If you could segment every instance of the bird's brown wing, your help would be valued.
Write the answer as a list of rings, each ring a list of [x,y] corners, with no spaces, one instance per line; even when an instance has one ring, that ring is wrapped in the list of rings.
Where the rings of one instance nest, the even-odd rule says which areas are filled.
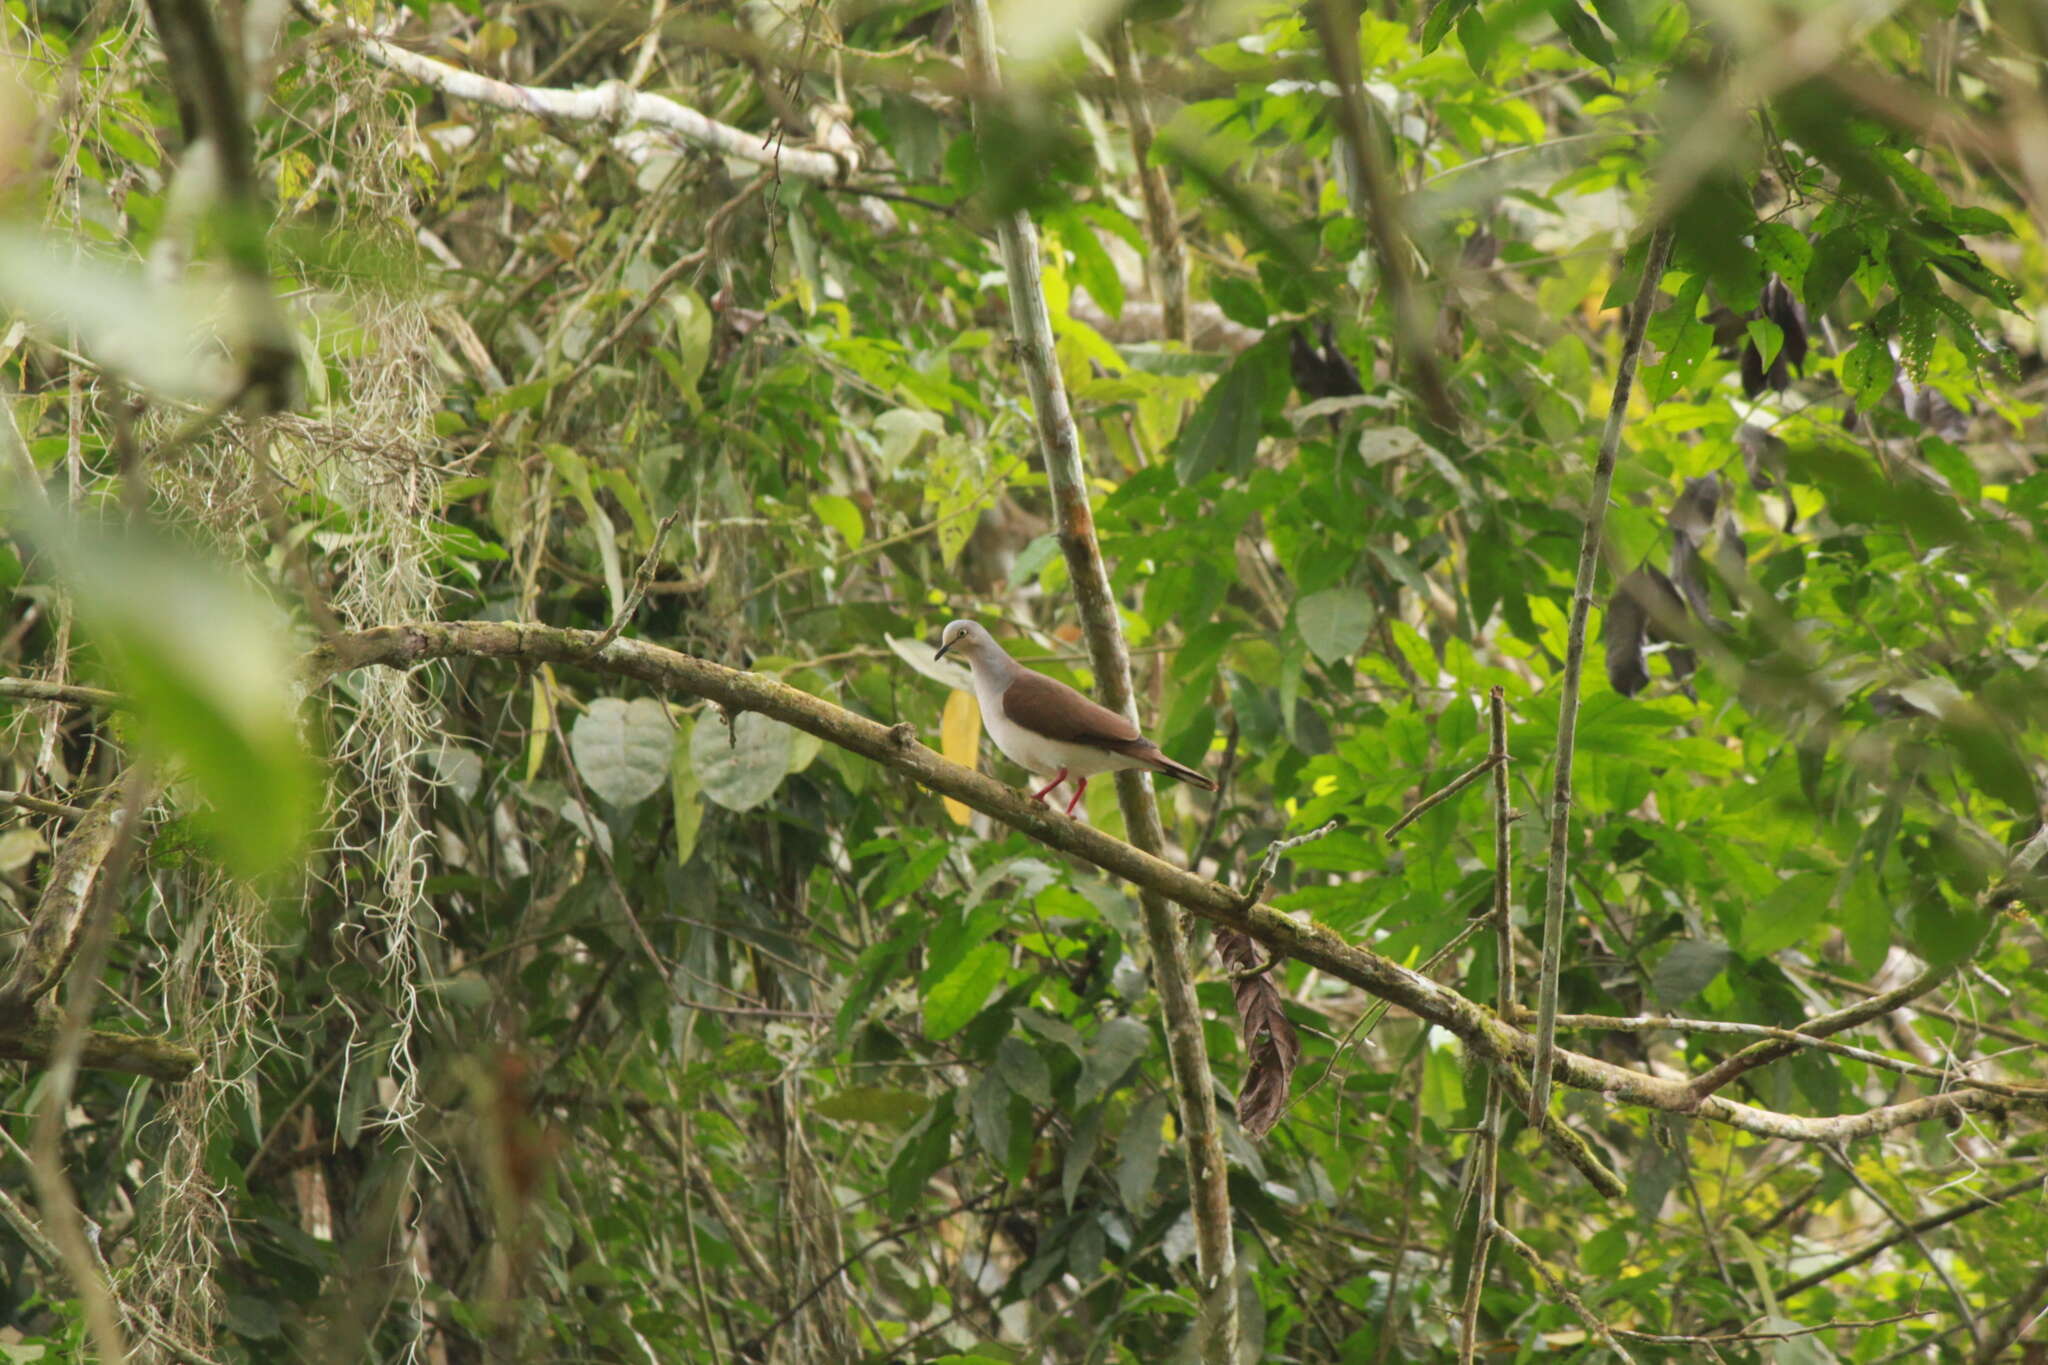
[[[1127,719],[1093,701],[1066,684],[1027,669],[1020,669],[1003,696],[1004,711],[1012,722],[1054,740],[1115,750],[1140,738],[1138,730]]]

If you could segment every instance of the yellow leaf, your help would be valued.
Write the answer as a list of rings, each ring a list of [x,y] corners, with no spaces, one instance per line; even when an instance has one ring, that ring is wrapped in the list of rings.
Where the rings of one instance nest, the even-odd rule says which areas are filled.
[[[953,691],[943,710],[941,732],[941,753],[950,761],[972,768],[977,765],[981,724],[978,703],[975,694],[963,691]],[[971,819],[971,811],[967,806],[950,798],[944,798],[944,806],[949,816],[959,825],[968,825]]]
[[[553,677],[551,666],[544,665],[532,678],[533,701],[530,725],[526,779],[529,783],[538,776],[545,758],[554,715],[552,695]]]

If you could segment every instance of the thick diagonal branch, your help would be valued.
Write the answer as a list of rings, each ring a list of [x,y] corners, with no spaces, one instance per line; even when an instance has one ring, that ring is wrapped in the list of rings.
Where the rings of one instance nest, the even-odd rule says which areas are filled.
[[[635,640],[618,640],[593,655],[597,633],[522,623],[452,622],[394,625],[338,636],[304,656],[306,680],[315,686],[340,673],[367,666],[413,667],[437,659],[471,658],[577,667],[716,702],[729,711],[755,711],[895,770],[1045,844],[1164,897],[1205,919],[1248,935],[1274,953],[1300,960],[1443,1028],[1487,1065],[1525,1067],[1534,1058],[1535,1040],[1465,995],[1347,941],[1332,930],[1264,904],[1245,906],[1239,893],[1030,800],[1019,791],[955,763],[919,743],[909,725],[885,726],[782,683]],[[1757,1134],[1802,1142],[1849,1142],[1931,1119],[2048,1109],[2048,1089],[2023,1097],[1965,1091],[1925,1096],[1846,1115],[1810,1118],[1757,1108],[1717,1095],[1695,1097],[1686,1079],[1652,1076],[1565,1049],[1556,1049],[1552,1074],[1563,1085],[1603,1093],[1616,1102],[1693,1116]]]

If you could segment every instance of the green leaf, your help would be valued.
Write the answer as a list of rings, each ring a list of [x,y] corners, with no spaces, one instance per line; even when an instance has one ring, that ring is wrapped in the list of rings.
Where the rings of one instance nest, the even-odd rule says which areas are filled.
[[[688,863],[696,848],[704,814],[702,788],[694,767],[691,750],[694,721],[689,717],[682,717],[671,740],[670,781],[677,863],[682,866]]]
[[[1456,22],[1457,32],[1469,66],[1474,73],[1483,77],[1499,45],[1499,32],[1476,5],[1458,17]]]
[[[1266,299],[1257,286],[1249,281],[1234,277],[1222,277],[1214,281],[1210,289],[1211,297],[1228,319],[1247,327],[1262,329],[1268,325],[1269,315]]]
[[[116,534],[44,520],[32,528],[76,602],[82,623],[107,660],[113,685],[131,698],[146,749],[175,764],[203,804],[194,819],[231,870],[252,877],[278,870],[298,858],[322,799],[319,775],[301,740],[293,692],[296,669],[293,629],[271,603],[248,584],[147,529]]]
[[[1475,4],[1475,0],[1439,0],[1430,11],[1424,25],[1421,43],[1424,55],[1434,51],[1448,34],[1454,22]]]
[[[1651,985],[1655,997],[1668,1008],[1676,1008],[1698,994],[1722,971],[1733,955],[1726,945],[1697,939],[1680,939],[1652,970]]]
[[[1553,0],[1548,9],[1572,46],[1590,59],[1604,66],[1612,66],[1617,58],[1614,49],[1597,22],[1573,0]]]
[[[1854,226],[1842,226],[1824,235],[1813,248],[1813,258],[1805,276],[1803,295],[1807,308],[1817,316],[1828,308],[1865,256],[1865,240]]]
[[[1109,1091],[1150,1048],[1151,1036],[1145,1025],[1127,1016],[1105,1022],[1091,1042],[1084,1058],[1082,1075],[1076,1087],[1074,1103],[1076,1107],[1086,1106]]]
[[[1755,318],[1746,323],[1746,333],[1758,352],[1761,369],[1768,370],[1777,357],[1783,345],[1784,335],[1782,328],[1776,323],[1764,318]]]
[[[1841,372],[1843,383],[1861,408],[1867,409],[1879,406],[1893,384],[1896,371],[1895,360],[1884,337],[1866,325],[1856,344],[1842,362]]]
[[[1196,482],[1217,469],[1236,474],[1249,467],[1262,433],[1265,407],[1271,395],[1275,372],[1268,346],[1263,343],[1244,352],[1208,390],[1181,431],[1174,448],[1174,469],[1183,482]]]
[[[1156,1179],[1164,1144],[1164,1122],[1168,1111],[1169,1097],[1160,1093],[1149,1096],[1139,1105],[1121,1131],[1118,1144],[1120,1155],[1116,1175],[1119,1196],[1126,1209],[1135,1214],[1142,1211]]]
[[[853,1086],[811,1101],[811,1111],[827,1119],[905,1129],[918,1120],[930,1106],[926,1097],[915,1091],[885,1086]]]
[[[1124,304],[1124,287],[1114,263],[1095,232],[1079,214],[1068,209],[1047,215],[1047,226],[1053,229],[1060,244],[1070,253],[1074,282],[1084,288],[1097,305],[1111,318],[1121,317]]]
[[[477,415],[485,421],[491,421],[513,412],[537,409],[544,404],[558,377],[550,375],[482,396],[476,403]]]
[[[571,729],[569,744],[578,772],[588,790],[616,808],[628,808],[656,793],[669,777],[674,738],[664,703],[646,696],[628,701],[610,696],[593,701]]]
[[[2009,236],[2013,233],[2009,221],[1996,211],[1974,206],[1965,206],[1951,210],[1946,219],[1947,227],[1959,234],[1986,236],[1991,235]]]
[[[791,727],[754,712],[743,712],[733,721],[730,731],[715,712],[701,716],[691,735],[690,760],[706,798],[730,810],[746,812],[770,798],[787,772],[792,753]]]
[[[1636,47],[1640,37],[1633,6],[1635,0],[1590,0],[1599,18],[1613,31],[1625,47]]]
[[[1950,213],[1950,202],[1931,175],[1911,163],[1902,152],[1892,148],[1879,148],[1873,154],[1875,159],[1891,173],[1894,183],[1906,191],[1909,196],[1939,217],[1945,218]]]
[[[1004,978],[1009,966],[1009,949],[1001,943],[985,941],[970,949],[951,970],[929,987],[922,1002],[926,1036],[941,1041],[957,1032],[979,1013],[990,993]]]
[[[858,549],[865,540],[865,526],[858,508],[850,498],[834,494],[817,494],[812,496],[810,503],[813,513],[824,524],[839,532],[849,549]]]
[[[1757,248],[1764,270],[1780,276],[1795,293],[1800,292],[1815,255],[1815,250],[1804,234],[1784,222],[1759,223],[1757,230]]]
[[[694,290],[680,285],[671,288],[665,300],[676,321],[676,363],[670,374],[681,397],[693,412],[702,412],[703,400],[699,392],[699,383],[707,367],[713,349],[714,321],[710,308]]]
[[[1011,1105],[1012,1093],[997,1073],[992,1070],[982,1073],[969,1092],[969,1113],[977,1141],[989,1156],[999,1162],[1006,1161],[1012,1142]]]
[[[1299,600],[1295,608],[1296,627],[1305,644],[1326,664],[1335,664],[1355,655],[1370,631],[1375,617],[1373,598],[1366,590],[1353,587],[1335,587],[1312,594]]]
[[[885,1178],[890,1212],[900,1218],[916,1206],[929,1180],[951,1158],[951,1138],[957,1120],[953,1095],[942,1094],[920,1125],[903,1140],[890,1164]]]
[[[1683,389],[1690,381],[1713,347],[1713,329],[1702,322],[1690,322],[1684,328],[1673,346],[1644,365],[1643,383],[1646,394],[1654,404],[1664,402]]]
[[[941,438],[934,449],[926,475],[925,500],[937,525],[936,536],[943,559],[949,564],[957,558],[972,534],[975,523],[974,510],[982,502],[1001,495],[998,489],[985,489],[989,476],[987,457],[984,448],[962,436],[952,435]]]
[[[1062,553],[1056,534],[1048,532],[1032,539],[1017,556],[1011,567],[1009,578],[1013,585],[1025,584],[1037,576],[1041,569]]]
[[[1831,902],[1831,882],[1819,873],[1800,873],[1782,882],[1766,899],[1748,902],[1743,908],[1737,949],[1745,958],[1756,960],[1801,942],[1823,921]]]
[[[1050,1071],[1038,1051],[1022,1038],[1012,1036],[1004,1038],[998,1046],[997,1068],[1010,1089],[1035,1104],[1043,1106],[1052,1103]]]

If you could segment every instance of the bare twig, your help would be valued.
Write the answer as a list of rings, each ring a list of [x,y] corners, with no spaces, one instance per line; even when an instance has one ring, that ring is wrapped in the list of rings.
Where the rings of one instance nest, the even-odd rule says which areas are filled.
[[[82,808],[48,800],[17,791],[0,790],[0,805],[17,807],[35,813],[73,821],[85,818],[90,812]]]
[[[1406,827],[1428,811],[1447,801],[1490,771],[1494,770],[1504,760],[1490,755],[1445,786],[1425,797],[1405,812],[1384,831],[1384,837],[1391,841]]]
[[[302,15],[341,33],[375,62],[406,78],[433,87],[448,96],[543,119],[598,124],[617,129],[642,123],[709,151],[773,168],[777,173],[805,180],[842,181],[858,169],[843,153],[785,146],[779,139],[726,125],[664,96],[635,90],[624,81],[615,80],[584,90],[520,86],[464,70],[380,39],[359,25],[323,9],[315,0],[294,0]]]
[[[1972,1198],[1952,1208],[1916,1220],[1908,1226],[1778,1288],[1775,1295],[1783,1303],[1837,1276],[1864,1264],[1892,1246],[1913,1236],[1928,1232],[2022,1195],[2048,1193],[2048,1182],[2039,1174]]]
[[[1660,226],[1651,237],[1629,320],[1590,491],[1577,568],[1559,707],[1541,961],[1538,986],[1538,1020],[1529,1100],[1531,1117],[1547,1106],[1550,1088],[1569,861],[1569,829],[1574,753],[1587,630],[1610,490],[1624,421],[1644,340],[1648,317],[1669,256],[1673,231]]]
[[[1579,1318],[1592,1336],[1603,1344],[1623,1362],[1632,1362],[1632,1358],[1602,1319],[1592,1311],[1579,1295],[1542,1261],[1539,1255],[1520,1238],[1504,1226],[1496,1224],[1492,1234],[1525,1260],[1551,1295],[1564,1301]]]
[[[1405,239],[1405,197],[1387,166],[1368,110],[1361,77],[1357,21],[1351,9],[1337,0],[1315,0],[1309,7],[1337,87],[1335,114],[1351,173],[1348,177],[1353,217],[1366,226],[1372,240],[1375,260],[1390,295],[1395,324],[1395,338],[1401,362],[1420,399],[1429,422],[1442,434],[1455,435],[1459,428],[1457,410],[1437,364],[1432,342],[1433,332],[1416,291],[1411,246]]]
[[[0,699],[14,699],[63,702],[78,705],[118,709],[129,704],[119,694],[102,689],[76,685],[53,683],[39,679],[8,677],[0,677]]]
[[[1129,124],[1131,145],[1145,210],[1148,247],[1147,261],[1162,307],[1166,340],[1188,341],[1188,277],[1186,251],[1165,170],[1153,161],[1151,154],[1155,133],[1146,91],[1125,20],[1110,24],[1108,35],[1118,93]]]
[[[650,547],[637,572],[634,583],[619,612],[600,635],[592,650],[593,654],[599,653],[617,638],[636,613],[646,594],[658,565],[660,553],[667,536],[680,515],[680,511],[672,510],[657,526]]]
[[[61,1141],[98,990],[114,899],[135,847],[143,808],[156,783],[138,766],[108,793],[94,813],[108,832],[106,847],[90,846],[86,854],[91,863],[75,893],[80,904],[66,943],[54,961],[25,950],[27,973],[18,970],[10,976],[9,987],[40,969],[48,970],[46,990],[62,979],[75,954],[82,967],[57,1022],[57,1040],[36,1109],[30,1146],[32,1176],[50,1240],[61,1253],[65,1270],[83,1302],[86,1325],[103,1361],[120,1365],[128,1355],[116,1302],[97,1248],[97,1229],[91,1229],[64,1166]],[[31,1003],[40,991],[25,996]]]
[[[150,0],[149,8],[176,94],[190,153],[202,143],[212,147],[220,194],[219,238],[235,282],[235,298],[247,330],[237,400],[259,415],[283,410],[289,404],[291,384],[298,367],[298,352],[281,306],[272,290],[265,243],[266,220],[259,203],[252,142],[234,72],[213,21],[213,9],[199,0]]]
[[[1277,840],[1269,846],[1251,882],[1241,898],[1245,905],[1257,904],[1270,887],[1282,856],[1293,849],[1322,838],[1336,830],[1342,823],[1341,819],[1334,818],[1319,827],[1303,834]]]
[[[1557,1016],[1557,1029],[1638,1033],[1665,1031],[1778,1039],[1795,1049],[1814,1049],[1842,1056],[1873,1066],[1946,1084],[1969,1086],[2020,1099],[2048,1094],[2048,1089],[2038,1085],[2006,1083],[1973,1078],[1957,1071],[1904,1060],[1797,1030],[1733,1021],[1656,1016],[1610,1016],[1577,1014]],[[1533,1011],[1517,1008],[1505,1014],[1516,1022],[1533,1020]],[[2029,1047],[2048,1047],[2048,1043],[2032,1043]]]
[[[1515,997],[1514,934],[1510,911],[1512,878],[1506,713],[1502,686],[1494,685],[1489,694],[1490,749],[1487,766],[1493,774],[1495,871],[1491,912],[1487,917],[1497,931],[1496,1008],[1505,1016]],[[1499,1206],[1498,1163],[1504,1132],[1503,1084],[1498,1073],[1489,1076],[1484,1116],[1476,1142],[1479,1147],[1477,1173],[1479,1212],[1465,1293],[1460,1310],[1459,1357],[1462,1365],[1470,1365],[1477,1348],[1479,1312]]]
[[[1839,1321],[1812,1326],[1771,1331],[1747,1330],[1733,1333],[1702,1335],[1658,1334],[1614,1328],[1614,1335],[1649,1344],[1707,1346],[1762,1341],[1781,1341],[1833,1331],[1864,1330],[1932,1315],[1933,1310],[1924,1309],[1906,1311],[1880,1319]]]
[[[1973,1365],[1993,1365],[2030,1325],[2030,1320],[2048,1297],[2048,1259],[2044,1261],[2033,1278],[2010,1303],[2009,1309],[1996,1328],[1981,1340]]]
[[[102,870],[122,842],[126,828],[139,818],[140,804],[131,800],[125,783],[107,788],[57,850],[27,931],[4,978],[0,978],[0,1029],[15,1029],[25,1023],[39,1000],[51,992],[63,978],[79,945]]]
[[[1911,1222],[1863,1176],[1843,1149],[1829,1144],[1825,1149],[1829,1157],[1872,1203],[1876,1205],[1897,1228],[1904,1239],[1910,1241],[1950,1294],[1959,1316],[1980,1348],[1986,1343],[1983,1328],[1968,1299],[1943,1260],[1935,1255],[1926,1243],[1921,1230]]]

